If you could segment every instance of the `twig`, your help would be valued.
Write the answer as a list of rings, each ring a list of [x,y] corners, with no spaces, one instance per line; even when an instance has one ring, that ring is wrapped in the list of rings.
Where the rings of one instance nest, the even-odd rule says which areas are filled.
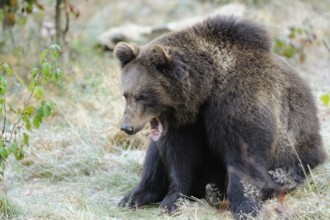
[[[315,179],[315,178],[309,165],[307,165],[309,172],[315,186],[315,188],[319,196],[321,194],[318,187],[316,182]]]
[[[32,97],[32,96],[34,93],[36,86],[35,86],[32,91],[23,110],[22,113],[21,113],[19,118],[17,122],[15,123],[11,132],[10,139],[9,137],[9,142],[11,141],[12,137],[13,134],[16,127],[20,122],[24,114],[25,109],[27,108],[30,101]]]
[[[292,146],[293,151],[294,149],[294,153],[295,153],[300,164],[303,172],[307,180],[308,182],[309,180],[309,179],[306,171],[304,167],[304,164],[303,164],[301,159],[297,151],[296,150],[295,146]],[[311,187],[308,183],[308,185],[311,191],[312,189]]]
[[[15,129],[20,122],[24,114],[24,112],[29,105],[32,97],[36,88],[36,85],[34,85],[33,90],[32,90],[28,99],[21,114],[20,115],[19,119],[18,120],[14,125],[10,135],[9,142],[11,141],[12,137],[13,134]],[[43,70],[40,70],[38,74],[37,82],[39,80],[42,74],[41,71]],[[48,57],[49,53],[49,51],[48,49],[44,57]]]
[[[30,94],[30,95],[27,101],[21,114],[20,115],[19,119],[18,120],[14,125],[11,131],[10,137],[8,142],[10,142],[12,138],[13,133],[17,126],[20,122],[24,114],[24,112],[29,105],[32,97],[36,88],[36,85],[34,85],[34,87]],[[39,80],[39,79],[41,75],[41,71],[40,73],[39,71],[37,80]],[[49,53],[49,51],[46,52],[48,53],[44,56],[46,57]]]
[[[65,6],[65,14],[66,20],[65,27],[63,31],[63,42],[66,43],[66,42],[65,38],[68,31],[69,31],[70,15],[70,4],[68,0],[64,0]]]

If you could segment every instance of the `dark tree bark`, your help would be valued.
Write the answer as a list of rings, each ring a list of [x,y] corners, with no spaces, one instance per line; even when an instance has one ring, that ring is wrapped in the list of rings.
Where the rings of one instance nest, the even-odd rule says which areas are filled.
[[[60,45],[63,45],[64,41],[63,39],[64,39],[62,27],[62,17],[61,19],[62,13],[62,6],[63,0],[56,0],[55,15],[55,20],[56,38],[56,43]]]

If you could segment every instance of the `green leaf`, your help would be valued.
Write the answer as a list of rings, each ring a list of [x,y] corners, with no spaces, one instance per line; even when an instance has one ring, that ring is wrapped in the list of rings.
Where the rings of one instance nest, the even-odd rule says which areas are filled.
[[[39,107],[35,116],[34,115],[33,123],[34,127],[38,129],[42,123],[43,113],[44,115],[43,111],[43,107],[41,107],[43,106]]]
[[[42,63],[46,61],[45,58],[47,54],[47,51],[49,50],[45,50],[41,52],[43,53],[40,54],[40,56]]]
[[[40,81],[34,80],[30,83],[29,87],[30,91],[33,91],[35,88],[36,87],[40,85],[41,85]]]
[[[34,2],[34,3],[37,8],[43,11],[44,10],[44,6],[37,1]]]
[[[27,17],[19,17],[21,18],[17,19],[17,23],[20,27],[21,26],[25,25],[27,21]]]
[[[31,2],[27,2],[26,7],[27,8],[25,8],[28,14],[31,14],[33,11],[33,3]]]
[[[31,130],[32,126],[31,125],[30,118],[31,117],[25,114],[22,116],[22,120],[25,124],[25,126],[27,130]]]
[[[285,42],[283,40],[277,39],[275,42],[275,48],[277,49],[281,49],[285,46]]]
[[[26,107],[23,112],[23,114],[32,115],[34,113],[35,109],[36,108],[32,105],[31,105],[27,107]]]
[[[51,66],[48,62],[44,62],[42,65],[42,73],[46,81],[49,81],[52,77],[52,70]]]
[[[4,69],[8,75],[11,75],[12,71],[11,73],[11,69],[7,63],[5,63],[2,65]]]
[[[60,46],[56,44],[54,44],[49,47],[51,53],[54,60],[57,61],[57,60],[59,56],[59,54],[61,50]]]
[[[24,157],[24,152],[22,148],[20,147],[18,147],[14,153],[14,155],[17,161],[18,160],[22,160]]]
[[[34,90],[35,85],[35,81],[32,81],[29,86],[29,90],[32,91]]]
[[[28,147],[29,143],[29,135],[24,132],[23,135],[23,141],[24,145],[27,145]]]
[[[8,153],[4,146],[0,146],[0,154],[1,158],[5,160],[8,156]]]
[[[32,127],[31,122],[29,121],[27,122],[26,122],[25,126],[27,130],[31,131]]]
[[[48,105],[51,109],[52,110],[56,107],[56,103],[52,102],[54,101],[49,100],[47,101],[46,101],[45,105]]]
[[[290,39],[294,39],[295,37],[295,31],[296,30],[292,29],[289,34],[288,36]]]
[[[51,46],[50,44],[50,48],[49,46],[50,50],[54,50],[58,52],[61,52],[61,47],[57,44],[52,44]]]
[[[51,53],[54,60],[57,60],[58,59],[59,53],[57,50],[52,50],[51,48]]]
[[[22,114],[22,120],[23,122],[27,122],[29,120],[29,116],[24,114],[23,116]]]
[[[56,68],[55,73],[55,79],[56,81],[62,78],[63,76],[63,75],[62,71],[58,68]]]
[[[0,91],[3,96],[6,92],[7,90],[7,80],[4,76],[0,76]]]
[[[321,95],[320,99],[322,100],[324,105],[327,106],[330,104],[330,94],[325,94]]]
[[[33,79],[35,79],[39,70],[38,68],[33,68],[31,71],[31,72]]]
[[[291,58],[295,55],[296,51],[294,47],[290,46],[286,48],[285,49],[283,53],[284,56],[288,58]]]
[[[14,140],[13,142],[11,142],[9,147],[8,148],[8,152],[7,150],[8,154],[9,155],[14,152],[15,152],[17,148],[17,144]]]
[[[38,100],[42,100],[44,92],[45,91],[41,88],[43,87],[37,86],[36,86],[34,90],[34,97]]]
[[[53,101],[49,100],[47,101],[43,101],[42,104],[43,112],[43,116],[48,117],[51,115],[56,105]]]
[[[3,21],[5,16],[4,13],[3,9],[1,7],[0,10],[0,20]]]
[[[43,114],[43,108],[41,105],[37,110],[37,114],[41,116],[42,118]]]
[[[36,115],[33,120],[33,124],[35,128],[39,129],[42,122],[42,117],[38,115]]]
[[[43,114],[45,117],[49,117],[51,115],[52,111],[52,110],[49,105],[44,105],[43,108]]]

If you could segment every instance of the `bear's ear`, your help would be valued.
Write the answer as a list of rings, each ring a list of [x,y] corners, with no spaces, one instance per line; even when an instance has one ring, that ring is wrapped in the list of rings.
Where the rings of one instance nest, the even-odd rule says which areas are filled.
[[[148,53],[150,57],[150,62],[157,67],[159,71],[167,75],[168,76],[177,78],[182,79],[187,76],[189,75],[185,64],[180,59],[173,50],[168,50],[159,45],[154,45],[156,46],[151,47],[149,53]]]
[[[122,67],[124,66],[135,58],[136,58],[139,52],[139,48],[137,45],[133,44],[128,44],[123,42],[119,42],[114,49],[114,54],[116,58],[120,61]]]
[[[150,58],[152,63],[158,67],[169,67],[172,62],[172,59],[170,55],[166,52],[162,46],[158,45],[154,46],[150,49]]]

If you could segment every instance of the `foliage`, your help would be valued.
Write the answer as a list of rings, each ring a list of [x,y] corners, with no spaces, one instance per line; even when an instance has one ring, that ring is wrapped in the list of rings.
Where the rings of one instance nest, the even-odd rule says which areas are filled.
[[[316,36],[313,32],[312,27],[299,27],[291,26],[288,33],[284,38],[279,38],[275,39],[275,43],[273,48],[274,52],[280,55],[290,59],[297,59],[301,62],[305,61],[306,54],[308,47],[309,46],[316,40]]]
[[[29,134],[33,128],[37,129],[40,128],[44,118],[50,117],[55,107],[55,103],[53,101],[44,99],[44,86],[53,81],[57,81],[62,78],[62,72],[58,66],[58,59],[61,48],[57,45],[51,45],[50,47],[42,52],[40,56],[41,60],[41,66],[31,69],[32,80],[29,87],[29,95],[25,103],[17,103],[17,105],[22,104],[24,105],[23,109],[16,108],[12,103],[8,102],[6,98],[7,94],[7,76],[12,75],[12,71],[7,63],[2,64],[2,67],[0,79],[0,115],[2,115],[2,132],[0,138],[0,173],[3,174],[6,160],[11,154],[18,160],[24,159],[24,146],[29,146]],[[8,114],[15,114],[17,119],[9,129],[7,123]],[[50,56],[52,60],[48,60]]]
[[[46,5],[46,3],[40,4],[38,0],[0,0],[0,20],[3,24],[4,30],[8,29],[11,40],[14,45],[14,39],[12,31],[12,27],[16,25],[22,26],[26,24],[28,16],[32,14],[36,14],[36,8],[43,12]],[[66,35],[69,30],[70,14],[73,14],[76,18],[79,17],[80,13],[76,6],[69,1],[71,0],[56,0],[55,9],[55,18],[54,18],[56,37],[56,43],[62,45],[66,43],[65,38]],[[62,20],[65,20],[65,25],[62,24]]]
[[[330,104],[330,94],[323,94],[323,96],[322,94],[320,98],[324,105],[327,106]]]
[[[27,16],[27,15],[32,13],[35,7],[36,7],[41,10],[44,10],[44,6],[37,1],[39,0],[3,0],[0,4],[0,20],[3,20],[5,26],[13,27],[17,22],[20,26],[21,25],[25,24]]]

